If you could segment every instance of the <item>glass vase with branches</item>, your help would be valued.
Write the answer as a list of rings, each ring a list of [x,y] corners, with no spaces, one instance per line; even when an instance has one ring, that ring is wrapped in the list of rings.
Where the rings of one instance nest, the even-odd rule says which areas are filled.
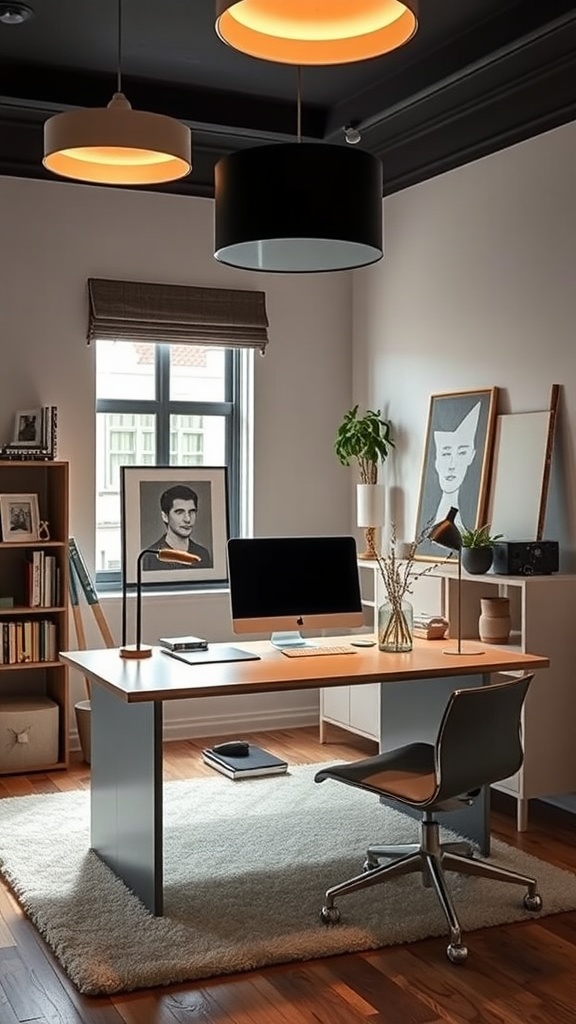
[[[429,574],[437,567],[437,563],[432,563],[416,572],[414,566],[418,547],[428,535],[430,524],[426,525],[418,537],[409,543],[404,553],[399,557],[397,550],[398,544],[395,524],[391,523],[388,554],[376,553],[376,559],[384,587],[388,608],[379,608],[378,625],[378,645],[381,650],[396,652],[411,651],[413,644],[413,610],[407,596],[412,594],[415,580]]]

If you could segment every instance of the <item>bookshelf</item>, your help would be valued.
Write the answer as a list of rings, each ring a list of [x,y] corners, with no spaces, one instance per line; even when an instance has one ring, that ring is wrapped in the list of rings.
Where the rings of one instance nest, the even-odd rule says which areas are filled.
[[[69,469],[67,461],[27,459],[22,460],[0,460],[0,496],[37,495],[40,520],[48,523],[49,539],[5,539],[3,532],[0,544],[0,774],[66,768],[69,760],[69,723],[68,668],[58,659],[58,652],[68,648],[68,515]]]

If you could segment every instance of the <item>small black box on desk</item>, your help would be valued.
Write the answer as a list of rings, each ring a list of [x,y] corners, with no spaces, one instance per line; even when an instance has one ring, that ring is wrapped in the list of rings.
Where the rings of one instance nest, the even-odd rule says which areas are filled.
[[[558,571],[559,565],[559,546],[557,541],[544,541],[510,541],[498,542],[494,545],[493,572],[497,574],[514,575],[547,575]]]

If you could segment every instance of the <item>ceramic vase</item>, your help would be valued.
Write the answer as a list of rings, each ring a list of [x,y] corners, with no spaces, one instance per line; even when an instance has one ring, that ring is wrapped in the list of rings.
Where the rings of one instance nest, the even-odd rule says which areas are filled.
[[[397,653],[411,651],[413,646],[413,608],[410,602],[403,600],[400,605],[385,602],[379,607],[378,618],[378,646],[381,651]]]
[[[509,598],[505,597],[480,598],[481,610],[479,621],[479,635],[481,640],[486,643],[505,644],[509,642],[511,623]]]

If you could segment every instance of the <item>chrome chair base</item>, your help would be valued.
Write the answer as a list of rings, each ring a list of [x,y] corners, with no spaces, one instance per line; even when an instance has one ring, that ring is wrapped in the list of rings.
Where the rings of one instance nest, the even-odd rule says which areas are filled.
[[[325,903],[320,912],[321,919],[326,925],[339,923],[340,913],[334,902],[339,896],[371,887],[408,873],[420,872],[424,886],[434,888],[448,924],[450,940],[446,952],[450,961],[458,965],[466,960],[469,951],[462,941],[462,932],[450,894],[446,884],[445,871],[452,871],[525,886],[527,890],[523,903],[526,910],[536,912],[542,910],[542,900],[538,893],[536,880],[485,861],[475,859],[472,844],[465,842],[441,844],[439,835],[440,827],[431,812],[424,812],[421,828],[421,844],[407,844],[399,846],[371,846],[368,850],[362,873],[327,890],[325,896]],[[390,863],[379,865],[379,859],[393,858]]]

